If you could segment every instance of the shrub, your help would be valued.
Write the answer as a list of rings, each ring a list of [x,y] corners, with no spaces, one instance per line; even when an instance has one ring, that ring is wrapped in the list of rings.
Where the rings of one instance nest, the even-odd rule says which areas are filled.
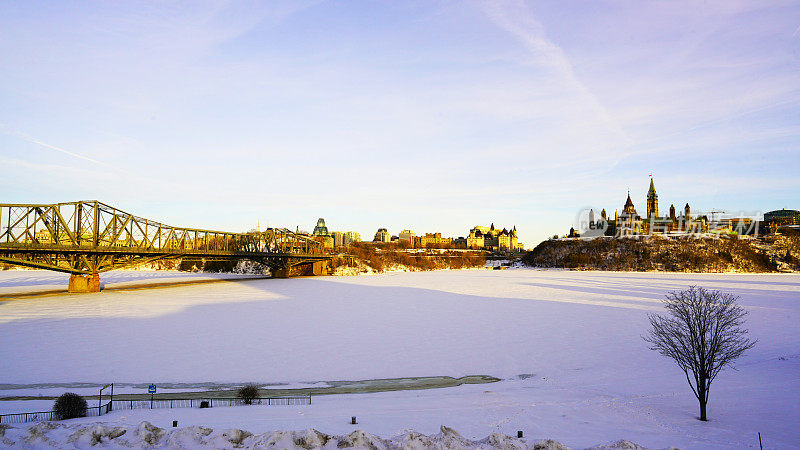
[[[68,393],[63,394],[55,400],[53,409],[58,419],[62,420],[86,416],[88,406],[86,400],[76,393]]]
[[[259,390],[257,385],[251,384],[247,384],[239,389],[237,392],[237,398],[241,399],[244,403],[248,405],[252,404],[253,400],[259,396]]]

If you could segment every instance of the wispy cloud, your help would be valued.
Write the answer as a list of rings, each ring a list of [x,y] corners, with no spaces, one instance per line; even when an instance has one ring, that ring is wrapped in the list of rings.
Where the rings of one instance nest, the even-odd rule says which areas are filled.
[[[479,4],[490,19],[499,27],[512,35],[527,48],[531,56],[531,62],[549,69],[557,80],[563,83],[579,100],[582,108],[586,108],[596,115],[605,127],[609,129],[620,138],[627,139],[626,134],[622,128],[612,117],[593,93],[576,75],[573,65],[562,48],[547,38],[545,29],[527,5],[521,0],[506,0],[504,1],[484,1]]]
[[[0,124],[0,132],[26,141],[73,157],[100,165],[108,165],[105,163],[100,161],[78,153],[47,143],[21,132],[9,129],[9,127],[3,124]]]

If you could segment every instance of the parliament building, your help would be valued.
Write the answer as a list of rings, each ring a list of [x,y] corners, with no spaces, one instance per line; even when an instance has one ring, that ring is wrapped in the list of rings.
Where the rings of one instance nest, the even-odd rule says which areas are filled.
[[[681,215],[677,215],[674,204],[669,207],[669,215],[663,216],[659,215],[659,208],[658,195],[655,188],[653,179],[651,179],[646,201],[646,214],[643,218],[637,212],[629,192],[621,214],[615,211],[613,219],[608,218],[604,208],[600,215],[600,220],[595,220],[593,209],[589,214],[589,229],[601,231],[605,236],[629,236],[655,234],[680,234],[703,233],[708,231],[708,221],[706,216],[692,216],[688,202],[684,207]],[[570,232],[570,237],[578,236],[573,228]]]

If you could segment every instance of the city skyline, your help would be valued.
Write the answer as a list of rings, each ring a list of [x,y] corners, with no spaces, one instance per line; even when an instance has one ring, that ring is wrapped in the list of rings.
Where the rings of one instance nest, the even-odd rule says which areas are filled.
[[[527,247],[565,230],[584,207],[621,209],[627,188],[637,206],[644,206],[650,173],[657,181],[662,205],[689,201],[697,211],[759,212],[800,208],[800,153],[798,149],[800,101],[800,6],[791,2],[764,4],[745,2],[643,4],[527,3],[510,1],[455,3],[312,2],[151,4],[141,3],[39,4],[8,1],[0,14],[0,149],[0,190],[5,203],[48,203],[96,199],[131,213],[173,225],[232,231],[268,226],[309,229],[322,216],[333,230],[357,230],[365,240],[380,227],[459,237],[477,225],[514,224]]]

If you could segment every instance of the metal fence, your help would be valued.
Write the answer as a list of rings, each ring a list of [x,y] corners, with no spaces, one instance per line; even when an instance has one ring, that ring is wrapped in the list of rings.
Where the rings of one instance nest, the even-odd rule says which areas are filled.
[[[35,422],[60,420],[59,415],[54,411],[42,411],[38,412],[33,412],[9,414],[4,414],[0,415],[0,424]],[[111,402],[109,402],[104,405],[93,407],[88,407],[85,412],[84,417],[95,417],[106,414],[112,410]]]
[[[187,399],[163,399],[141,400],[113,400],[113,410],[126,409],[153,409],[176,408],[224,407],[246,405],[245,401],[239,398],[201,398]],[[310,405],[312,401],[310,395],[305,396],[281,397],[270,397],[256,398],[252,400],[252,404],[257,405]],[[202,405],[205,401],[206,405]]]
[[[104,405],[95,407],[90,407],[86,409],[85,417],[94,417],[106,414],[113,410],[149,409],[219,407],[240,406],[246,404],[244,400],[237,398],[180,398],[174,399],[128,400],[116,400],[110,401]],[[35,422],[61,420],[55,411],[42,411],[40,412],[32,412],[0,415],[0,424],[5,424]],[[253,405],[308,405],[312,403],[311,395],[305,396],[281,397],[272,397],[256,398],[251,401]]]

